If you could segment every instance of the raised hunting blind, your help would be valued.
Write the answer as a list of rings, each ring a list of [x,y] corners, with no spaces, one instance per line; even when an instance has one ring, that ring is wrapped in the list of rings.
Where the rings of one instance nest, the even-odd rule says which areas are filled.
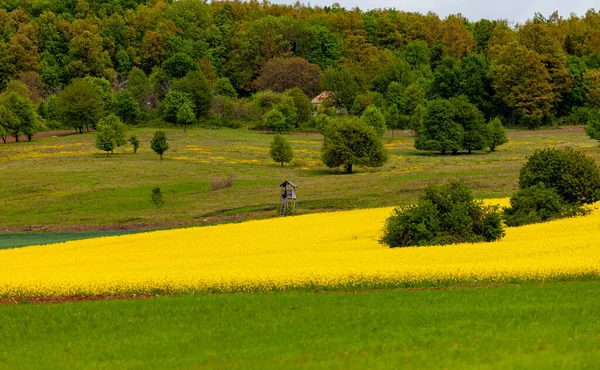
[[[285,216],[296,209],[297,205],[296,198],[296,192],[297,186],[289,181],[286,181],[279,185],[281,189],[280,212],[280,216]]]

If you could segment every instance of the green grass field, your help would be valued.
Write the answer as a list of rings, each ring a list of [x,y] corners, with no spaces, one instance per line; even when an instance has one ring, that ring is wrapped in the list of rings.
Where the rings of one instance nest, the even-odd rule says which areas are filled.
[[[85,368],[107,369],[228,368],[250,369],[287,368],[421,369],[426,368],[463,369],[594,369],[600,364],[600,314],[599,305],[600,283],[555,283],[551,284],[468,289],[410,291],[404,290],[363,293],[296,293],[174,296],[141,300],[99,301],[49,305],[29,304],[0,306],[0,369]]]
[[[121,148],[109,157],[93,147],[93,133],[37,140],[0,146],[0,195],[3,205],[0,215],[0,230],[18,231],[27,228],[37,230],[43,226],[52,231],[77,231],[186,226],[275,216],[279,198],[278,184],[287,179],[297,183],[300,212],[305,212],[396,205],[414,201],[417,195],[428,183],[446,181],[453,178],[464,178],[478,197],[504,197],[515,191],[519,169],[528,155],[538,148],[573,146],[596,158],[600,152],[597,142],[590,140],[582,130],[564,130],[509,133],[511,142],[494,153],[478,152],[471,155],[446,156],[413,150],[413,137],[386,138],[386,145],[392,155],[385,167],[374,169],[359,169],[354,175],[345,175],[323,166],[319,161],[322,138],[319,134],[288,134],[297,158],[293,164],[283,168],[269,159],[268,148],[273,135],[253,131],[224,129],[216,130],[192,128],[187,133],[174,129],[167,130],[171,148],[162,162],[149,148],[149,141],[154,129],[133,129],[143,144],[137,155],[128,147]],[[149,201],[150,188],[160,186],[166,194],[167,203],[159,214],[159,223],[155,224],[154,211]],[[234,187],[209,192],[210,180],[230,176],[234,178]]]
[[[123,230],[119,231],[106,231],[84,232],[50,232],[46,233],[42,232],[6,233],[0,233],[0,249],[6,249],[22,247],[26,246],[39,245],[64,242],[74,240],[79,240],[99,237],[121,235],[139,232],[134,230]]]

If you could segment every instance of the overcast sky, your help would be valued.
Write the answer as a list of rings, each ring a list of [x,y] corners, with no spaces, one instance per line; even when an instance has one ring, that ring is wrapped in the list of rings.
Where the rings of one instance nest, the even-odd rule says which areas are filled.
[[[572,12],[582,16],[589,8],[600,7],[599,1],[585,0],[458,0],[453,1],[433,0],[337,0],[346,10],[357,6],[362,10],[367,10],[375,8],[394,8],[398,10],[419,12],[424,14],[431,10],[443,18],[450,14],[461,13],[471,20],[478,20],[482,18],[491,19],[506,19],[510,21],[522,23],[528,19],[532,18],[536,11],[547,17],[555,11],[559,11],[560,15],[567,18]],[[310,0],[311,5],[325,6],[333,4],[336,0]],[[296,0],[271,0],[275,3],[285,3],[292,4]],[[306,4],[309,0],[300,0]]]

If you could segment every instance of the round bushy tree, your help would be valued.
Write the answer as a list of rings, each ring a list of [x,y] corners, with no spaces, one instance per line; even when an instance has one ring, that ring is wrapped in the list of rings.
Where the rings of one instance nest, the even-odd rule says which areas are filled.
[[[284,163],[288,163],[292,161],[294,154],[291,146],[284,136],[277,134],[274,138],[270,146],[270,153],[271,157],[275,162],[280,163],[283,168]]]
[[[192,109],[195,107],[189,95],[189,94],[180,91],[174,90],[170,90],[165,97],[162,103],[162,108],[164,117],[167,122],[173,123],[177,123],[177,115],[180,109],[184,104],[188,104]]]
[[[496,117],[487,124],[488,131],[487,144],[492,152],[499,146],[504,144],[508,142],[508,138],[507,137],[503,126],[500,119]]]
[[[559,196],[569,204],[590,204],[600,200],[600,172],[598,166],[592,158],[587,157],[584,153],[567,148],[568,149],[551,149],[537,150],[527,161],[520,171],[519,180],[519,187],[523,189],[543,183],[546,187],[554,189]]]
[[[125,133],[126,127],[116,115],[112,114],[103,118],[98,122],[95,137],[95,144],[96,148],[106,151],[107,155],[113,152],[116,147],[126,144]]]
[[[373,105],[369,105],[366,109],[362,115],[361,118],[366,124],[374,128],[377,133],[382,137],[386,130],[386,123],[385,117],[377,107]]]
[[[265,114],[263,118],[265,128],[272,132],[279,133],[286,132],[284,131],[290,130],[284,114],[277,109],[273,109]]]
[[[388,161],[388,154],[385,148],[381,137],[373,128],[369,126],[360,119],[355,118],[353,119],[344,119],[331,122],[327,127],[324,134],[325,138],[322,147],[322,160],[327,167],[336,168],[343,166],[348,174],[352,173],[354,165],[369,167],[381,167]]]
[[[184,103],[180,108],[177,114],[177,122],[178,124],[183,126],[184,128],[184,132],[186,132],[186,130],[187,126],[193,124],[195,121],[195,116],[190,104],[186,103]]]
[[[589,116],[586,128],[586,134],[592,139],[600,141],[600,110],[595,109],[589,111]]]
[[[125,122],[129,124],[133,124],[137,119],[140,113],[140,108],[138,102],[136,101],[132,92],[128,90],[123,90],[116,95],[115,102],[115,113]]]
[[[184,53],[177,53],[164,61],[163,66],[163,70],[170,76],[176,78],[180,78],[186,75],[188,72],[197,70],[198,66],[192,58],[188,55]]]
[[[155,153],[159,154],[161,161],[163,157],[164,152],[168,150],[169,148],[166,135],[164,131],[156,131],[150,143],[151,144],[151,148]]]
[[[460,123],[455,120],[455,111],[453,106],[448,100],[442,99],[437,99],[430,102],[425,109],[422,120],[422,128],[419,130],[417,139],[415,141],[415,149],[420,150],[439,151],[443,154],[450,152],[455,153],[462,148],[463,144],[464,130]]]

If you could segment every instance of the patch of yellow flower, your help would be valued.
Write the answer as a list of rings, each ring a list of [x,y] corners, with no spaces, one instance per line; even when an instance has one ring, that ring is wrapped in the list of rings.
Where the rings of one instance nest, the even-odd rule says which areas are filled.
[[[142,234],[100,238],[49,245],[0,251],[0,295],[12,296],[133,293],[165,291],[230,291],[288,289],[308,287],[368,287],[433,283],[529,280],[543,280],[559,278],[574,278],[600,275],[600,211],[584,217],[508,229],[505,238],[499,242],[419,248],[390,249],[377,243],[384,223],[392,208],[382,208],[333,213],[326,213],[207,227],[151,232]]]

